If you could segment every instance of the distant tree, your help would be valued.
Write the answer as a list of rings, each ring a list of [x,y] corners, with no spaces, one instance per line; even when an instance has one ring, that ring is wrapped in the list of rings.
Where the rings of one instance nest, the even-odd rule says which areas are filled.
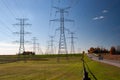
[[[112,46],[110,50],[110,54],[115,54],[116,52],[116,50],[114,46]]]
[[[101,49],[98,47],[96,48],[95,49],[95,53],[101,53]]]
[[[35,55],[35,53],[30,51],[24,51],[22,55]]]
[[[110,52],[108,50],[104,48],[103,50],[102,48],[102,53],[106,53],[105,54]]]
[[[120,46],[119,44],[116,48],[116,53],[119,54],[120,54]]]
[[[100,47],[95,48],[91,47],[88,51],[88,53],[97,53],[95,54],[101,53],[99,54],[105,53],[105,54],[110,52],[106,49],[104,48],[98,48]]]
[[[92,47],[87,51],[90,53],[94,53],[95,49]]]

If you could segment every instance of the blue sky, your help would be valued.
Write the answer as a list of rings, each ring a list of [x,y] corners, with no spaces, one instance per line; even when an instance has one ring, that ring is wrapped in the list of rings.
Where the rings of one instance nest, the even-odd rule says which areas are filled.
[[[15,34],[12,33],[14,32],[18,32],[20,27],[11,25],[19,22],[15,19],[18,18],[28,18],[29,20],[25,22],[32,24],[31,26],[27,26],[25,27],[25,31],[31,32],[33,34],[25,35],[25,40],[28,41],[32,41],[32,37],[36,37],[38,39],[37,42],[40,43],[41,49],[45,52],[47,47],[47,43],[49,40],[49,36],[54,35],[55,35],[55,30],[59,27],[59,23],[57,22],[50,22],[48,21],[57,18],[59,18],[59,14],[56,14],[56,10],[52,8],[52,6],[56,6],[62,8],[70,6],[72,8],[68,10],[70,12],[67,14],[65,14],[65,18],[74,20],[76,22],[65,22],[65,27],[71,31],[75,33],[74,37],[78,37],[75,41],[75,45],[76,51],[85,50],[87,51],[88,48],[93,47],[104,47],[108,49],[112,46],[115,46],[120,45],[120,14],[120,1],[118,0],[0,0],[0,54],[15,54],[18,52],[19,44],[15,43],[12,42],[18,40],[19,40],[19,35]],[[56,52],[58,48],[59,36],[59,31],[56,32],[55,40]],[[70,38],[69,40],[70,35],[69,35],[66,30],[66,36],[67,40],[68,52],[70,49]],[[32,50],[32,44],[25,44],[25,49],[28,50]]]

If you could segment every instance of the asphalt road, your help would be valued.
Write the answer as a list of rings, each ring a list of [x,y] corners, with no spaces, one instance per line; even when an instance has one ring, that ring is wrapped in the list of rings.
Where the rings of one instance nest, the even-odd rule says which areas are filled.
[[[99,59],[99,58],[92,54],[87,54],[89,58],[91,58],[93,60],[98,61],[104,63],[105,63],[119,67],[120,67],[120,61],[110,60],[104,59],[104,58],[100,60]]]

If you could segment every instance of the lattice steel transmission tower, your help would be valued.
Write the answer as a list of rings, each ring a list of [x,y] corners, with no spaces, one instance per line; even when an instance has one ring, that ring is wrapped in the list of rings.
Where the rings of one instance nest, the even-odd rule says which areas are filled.
[[[19,44],[20,42],[18,55],[23,53],[25,51],[24,42],[25,44],[25,39],[24,35],[27,34],[29,34],[29,32],[25,32],[25,31],[24,27],[28,25],[32,25],[28,23],[25,23],[25,21],[29,20],[26,18],[17,18],[16,20],[20,21],[19,22],[19,23],[13,25],[17,25],[20,26],[20,32],[15,32],[18,34],[20,34],[20,39]]]
[[[48,40],[47,44],[47,48],[45,52],[45,53],[47,56],[50,52],[50,45]]]
[[[71,37],[68,38],[71,38],[71,49],[70,53],[73,54],[75,53],[74,40],[74,39],[78,37],[74,37],[75,32],[74,34],[74,32],[69,33],[71,34]]]
[[[33,51],[36,55],[36,46],[37,42],[36,44],[37,38],[35,37],[33,37],[32,41],[33,39]]]
[[[39,54],[43,54],[42,50],[39,43],[37,43],[37,45],[38,51],[37,49],[38,53]]]
[[[69,12],[67,10],[71,8],[69,7],[65,8],[53,7],[54,8],[58,11],[55,12],[60,13],[60,19],[55,19],[50,21],[59,21],[60,23],[60,29],[59,27],[60,31],[60,35],[59,44],[58,55],[61,54],[66,54],[66,58],[68,61],[68,54],[66,41],[65,32],[65,26],[64,25],[65,21],[70,21],[68,22],[72,21],[73,23],[73,20],[67,19],[64,18],[64,14]],[[58,57],[58,62],[59,60],[59,55]]]
[[[54,54],[54,48],[53,50],[54,43],[53,45],[54,40],[54,36],[50,36],[50,54]]]

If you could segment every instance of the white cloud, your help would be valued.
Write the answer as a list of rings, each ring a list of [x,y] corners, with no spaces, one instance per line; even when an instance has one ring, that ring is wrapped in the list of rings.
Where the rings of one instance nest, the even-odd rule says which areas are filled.
[[[104,16],[97,16],[99,17],[94,17],[93,20],[99,20],[104,19]]]
[[[98,17],[94,17],[93,20],[98,20],[100,18]]]
[[[105,17],[103,16],[99,16],[99,19],[103,19]]]
[[[105,18],[105,17],[101,15],[101,16],[94,17],[93,20],[100,20]],[[108,10],[103,10],[102,13],[105,14],[103,13],[108,13]]]
[[[103,10],[102,13],[107,13],[109,11],[107,10]]]

